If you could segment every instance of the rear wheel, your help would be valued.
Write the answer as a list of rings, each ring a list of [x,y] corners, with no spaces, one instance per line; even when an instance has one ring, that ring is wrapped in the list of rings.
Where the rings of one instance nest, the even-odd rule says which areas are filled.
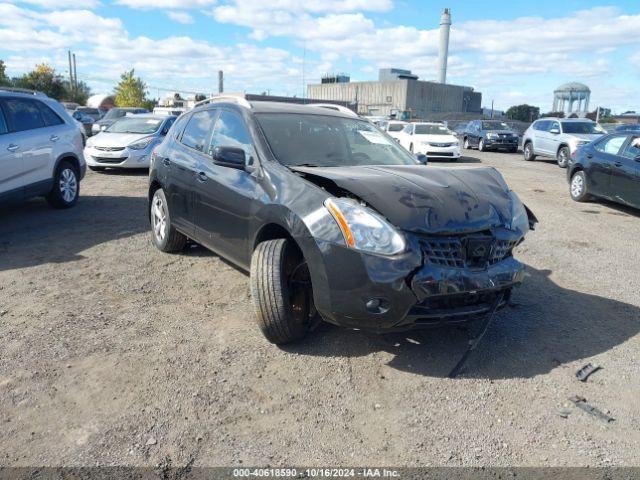
[[[560,168],[565,168],[569,165],[568,164],[570,153],[569,147],[565,146],[563,146],[558,150],[557,155],[557,163]]]
[[[527,161],[531,161],[535,160],[536,156],[534,153],[533,147],[531,142],[527,142],[524,146],[523,151],[524,159]]]
[[[69,208],[75,205],[78,199],[80,188],[80,184],[77,170],[73,164],[67,161],[62,161],[58,166],[54,175],[54,183],[52,189],[45,199],[55,208]]]
[[[293,241],[288,239],[277,239],[263,242],[256,247],[251,260],[250,285],[251,294],[258,325],[267,340],[275,344],[285,344],[301,339],[320,320],[314,306],[310,276],[305,259]]]
[[[187,242],[187,237],[178,231],[173,227],[166,197],[162,189],[156,190],[150,203],[150,217],[152,229],[152,240],[155,246],[160,250],[164,252],[174,252],[182,250]]]
[[[575,172],[571,178],[570,187],[570,194],[573,200],[579,202],[584,202],[590,199],[590,195],[588,192],[588,188],[587,179],[584,171],[580,170]]]

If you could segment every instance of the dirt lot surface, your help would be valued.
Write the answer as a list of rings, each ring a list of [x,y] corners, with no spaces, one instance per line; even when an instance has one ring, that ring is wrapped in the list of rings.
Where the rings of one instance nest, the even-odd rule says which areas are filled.
[[[513,298],[514,306],[501,311],[460,378],[452,380],[445,377],[466,347],[467,333],[458,327],[409,334],[380,336],[325,325],[302,343],[281,349],[266,342],[255,325],[248,296],[248,276],[197,245],[180,255],[163,254],[152,248],[145,213],[146,173],[87,174],[76,209],[53,211],[40,199],[0,211],[0,464],[17,466],[166,465],[388,465],[392,466],[453,465],[638,465],[640,447],[640,213],[611,204],[571,202],[563,170],[548,162],[525,163],[519,155],[471,152],[467,164],[496,166],[540,219],[539,229],[531,233],[516,255],[527,264],[529,276]],[[616,418],[608,424],[574,407],[567,398],[576,394]],[[585,384],[576,380],[573,373],[588,361],[603,366]]]

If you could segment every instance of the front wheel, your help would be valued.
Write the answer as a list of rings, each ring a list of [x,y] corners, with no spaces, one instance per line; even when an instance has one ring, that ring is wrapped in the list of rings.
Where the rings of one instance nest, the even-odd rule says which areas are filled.
[[[527,161],[531,161],[535,160],[536,157],[534,153],[533,147],[531,142],[527,142],[524,146],[523,151],[524,160]]]
[[[63,209],[72,207],[76,204],[79,196],[80,184],[76,168],[69,161],[62,161],[57,168],[54,177],[54,183],[52,189],[46,198],[49,204],[55,208]]]
[[[478,149],[479,151],[484,152],[486,150],[484,142],[484,139],[480,139],[478,145]]]
[[[156,248],[164,252],[174,252],[182,250],[185,246],[187,242],[187,237],[176,230],[172,223],[168,205],[165,194],[162,189],[158,189],[154,193],[153,197],[150,203],[150,218],[152,229],[152,240]]]
[[[557,163],[560,168],[567,168],[570,154],[569,148],[565,146],[563,146],[558,150],[557,155]]]
[[[463,148],[468,150],[469,148],[470,150],[470,145],[468,140],[469,139],[465,137],[463,141]]]
[[[584,171],[580,170],[580,171],[575,172],[571,178],[570,187],[570,193],[571,197],[574,201],[581,202],[589,201],[590,195],[588,192],[588,188],[587,179]]]
[[[315,324],[319,318],[314,306],[310,276],[304,257],[291,239],[277,239],[263,242],[256,247],[251,260],[250,281],[251,295],[258,325],[267,340],[275,344],[286,344],[303,338]]]

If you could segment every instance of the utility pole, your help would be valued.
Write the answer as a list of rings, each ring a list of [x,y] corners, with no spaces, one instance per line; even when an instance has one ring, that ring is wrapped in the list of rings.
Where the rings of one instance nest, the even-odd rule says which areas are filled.
[[[600,108],[599,105],[596,109],[596,123],[600,122],[599,121],[600,112]]]
[[[218,93],[221,94],[222,94],[224,90],[223,79],[223,72],[224,71],[220,70],[218,72]]]
[[[494,101],[492,98],[491,109],[491,119],[493,119],[494,113]]]
[[[68,50],[69,74],[69,80],[70,88],[73,92],[74,88],[73,69],[71,52],[72,51]]]
[[[77,78],[76,59],[75,53],[72,54],[73,62],[73,81],[74,85],[73,89],[77,91],[78,87]]]
[[[302,75],[302,98],[305,99],[306,97],[306,90],[305,85],[306,81],[305,77],[306,73],[305,68],[306,70],[306,44],[303,50],[303,54]]]

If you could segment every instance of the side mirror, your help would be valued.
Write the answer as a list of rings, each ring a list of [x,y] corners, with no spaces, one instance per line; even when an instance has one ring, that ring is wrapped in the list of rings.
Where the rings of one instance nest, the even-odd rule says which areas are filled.
[[[549,133],[556,134],[560,134],[560,130],[557,128],[553,128],[549,130]]]
[[[246,165],[246,156],[243,149],[235,147],[218,146],[213,149],[212,155],[214,164],[225,167],[244,170]]]
[[[428,159],[426,155],[422,154],[417,154],[416,157],[417,160],[421,163],[425,165],[427,165],[428,161]]]

